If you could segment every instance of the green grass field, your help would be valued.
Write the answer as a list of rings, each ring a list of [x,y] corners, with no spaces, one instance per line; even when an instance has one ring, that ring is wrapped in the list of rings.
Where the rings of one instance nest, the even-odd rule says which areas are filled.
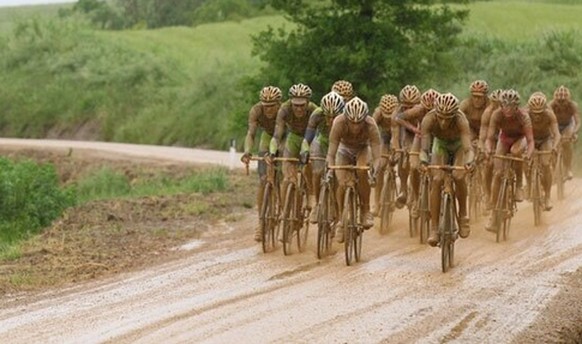
[[[58,10],[62,8],[67,8],[72,6],[72,4],[48,4],[46,5],[18,6],[19,7],[0,7],[0,32],[9,31],[13,26],[14,22],[24,18],[37,17],[42,17],[49,18],[58,16]]]

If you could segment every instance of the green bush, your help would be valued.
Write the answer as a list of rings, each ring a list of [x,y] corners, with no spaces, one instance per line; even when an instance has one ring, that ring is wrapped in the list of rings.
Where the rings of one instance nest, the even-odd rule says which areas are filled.
[[[35,233],[47,226],[55,219],[60,216],[64,209],[75,204],[75,196],[72,189],[63,189],[59,187],[59,181],[54,166],[47,164],[39,164],[30,161],[14,162],[4,158],[0,158],[0,242],[12,242],[25,237],[30,234]]]

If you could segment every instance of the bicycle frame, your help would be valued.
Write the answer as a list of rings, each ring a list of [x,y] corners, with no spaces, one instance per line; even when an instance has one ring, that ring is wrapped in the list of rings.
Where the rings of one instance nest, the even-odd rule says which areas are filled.
[[[285,181],[287,182],[283,207],[283,216],[280,222],[283,226],[283,250],[285,255],[291,254],[292,248],[293,238],[296,237],[298,251],[302,253],[305,249],[309,225],[309,212],[312,210],[307,207],[308,197],[308,190],[307,181],[304,172],[304,166],[298,169],[297,182],[294,180]],[[299,159],[295,158],[285,158],[275,158],[280,161],[299,164]]]
[[[393,214],[395,210],[396,197],[397,193],[396,176],[395,168],[396,164],[393,159],[395,152],[391,152],[390,154],[382,154],[380,157],[386,159],[386,164],[383,177],[384,181],[380,196],[380,202],[377,206],[379,210],[378,212],[380,219],[380,226],[379,230],[380,234],[386,233],[389,229],[392,222]]]

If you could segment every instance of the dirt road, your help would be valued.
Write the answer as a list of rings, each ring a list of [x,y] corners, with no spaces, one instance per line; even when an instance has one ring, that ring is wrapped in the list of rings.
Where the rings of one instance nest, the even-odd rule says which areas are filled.
[[[455,267],[445,275],[440,270],[439,250],[418,244],[418,239],[408,237],[407,216],[404,210],[398,212],[395,218],[398,229],[382,237],[373,230],[366,232],[363,249],[363,262],[351,267],[345,267],[341,246],[335,244],[336,254],[322,261],[316,259],[313,242],[315,231],[311,228],[311,244],[307,252],[286,257],[280,252],[264,255],[252,241],[253,213],[249,212],[234,228],[224,225],[213,229],[200,242],[192,243],[189,257],[140,272],[121,275],[115,278],[39,295],[15,295],[5,300],[0,312],[0,343],[65,343],[69,342],[154,343],[200,342],[219,343],[245,342],[407,343],[411,342],[434,343],[450,342],[483,343],[527,342],[520,334],[537,320],[546,307],[564,287],[563,276],[582,267],[582,235],[579,223],[582,219],[581,179],[568,183],[568,202],[556,202],[554,210],[543,214],[544,226],[533,227],[533,212],[529,204],[521,204],[511,230],[509,241],[497,244],[493,236],[483,230],[484,219],[473,225],[470,238],[457,242]],[[29,145],[98,151],[102,154],[121,154],[125,157],[164,159],[198,163],[197,151],[179,148],[63,142],[7,142],[0,139],[0,144]],[[214,156],[205,151],[198,162],[206,162]],[[573,318],[566,312],[563,319]]]

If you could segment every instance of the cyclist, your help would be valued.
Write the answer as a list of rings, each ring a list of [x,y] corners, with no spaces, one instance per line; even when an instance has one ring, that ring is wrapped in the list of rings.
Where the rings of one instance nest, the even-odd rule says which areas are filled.
[[[426,167],[430,163],[438,165],[452,164],[459,166],[466,166],[469,170],[474,162],[474,154],[471,143],[471,135],[470,126],[465,116],[459,109],[459,101],[452,93],[445,93],[437,97],[434,110],[430,111],[423,120],[421,126],[421,148],[419,157],[422,165]],[[432,178],[430,201],[431,227],[427,241],[430,246],[436,246],[439,241],[438,225],[441,196],[441,187],[444,181],[444,171],[433,171]],[[454,171],[453,176],[455,182],[456,194],[459,207],[459,234],[461,238],[467,238],[470,233],[469,220],[467,216],[467,189],[464,171]]]
[[[310,116],[314,112],[317,107],[314,103],[310,102],[312,91],[309,86],[299,83],[290,87],[289,92],[290,100],[282,104],[277,115],[275,131],[269,147],[270,155],[273,156],[277,153],[279,145],[282,139],[287,128],[287,135],[284,146],[283,157],[288,158],[300,158],[300,149]],[[288,182],[293,182],[297,183],[297,163],[283,161],[283,173],[284,181],[282,190],[286,190]],[[308,207],[313,207],[313,204],[309,204]]]
[[[320,107],[311,114],[302,144],[300,153],[302,163],[306,164],[309,160],[309,156],[326,158],[329,142],[329,134],[333,120],[337,116],[343,113],[345,104],[343,98],[337,93],[333,91],[324,96],[321,100]],[[325,167],[325,161],[312,160],[312,171],[310,199],[309,204],[318,204],[318,200],[321,182]],[[313,223],[317,222],[317,207],[316,205],[313,212],[312,210],[310,221]]]
[[[401,142],[400,137],[400,133],[404,132],[405,140],[410,138],[407,134],[414,133],[409,150],[415,152],[419,152],[421,143],[420,136],[420,124],[427,113],[434,108],[435,102],[439,94],[435,89],[429,89],[420,96],[420,103],[396,115],[395,122],[394,138],[393,143]],[[419,165],[418,155],[410,155],[408,163],[410,174],[410,181],[413,193],[410,197],[415,197],[419,194],[420,182],[420,177],[418,169]],[[414,218],[418,217],[417,202],[413,199],[413,206],[411,212]],[[399,130],[398,126],[408,129],[406,130]],[[407,202],[405,196],[400,202]]]
[[[485,148],[490,120],[492,113],[500,107],[500,97],[503,91],[502,89],[498,89],[491,92],[489,96],[489,104],[486,109],[485,109],[481,118],[481,123],[480,127],[478,148],[480,152],[485,152]],[[492,210],[492,204],[489,200],[491,199],[491,188],[493,176],[493,160],[486,157],[481,161],[484,165],[483,174],[483,180],[486,197],[485,207],[487,211]],[[495,133],[496,138],[498,133]]]
[[[252,155],[251,150],[253,149],[256,133],[258,129],[262,129],[258,152],[259,156],[264,156],[269,150],[269,144],[274,132],[277,113],[281,104],[282,93],[278,87],[272,86],[268,86],[261,89],[259,98],[261,100],[252,107],[249,112],[248,121],[248,128],[244,145],[244,153],[241,158],[242,163],[248,164]],[[257,196],[258,211],[260,212],[264,190],[266,175],[266,166],[264,161],[259,161],[258,168],[260,180]],[[255,240],[260,241],[262,237],[260,227],[257,227],[255,231]]]
[[[471,96],[468,98],[462,101],[459,107],[460,111],[464,113],[468,120],[471,128],[471,133],[472,141],[476,143],[479,138],[482,116],[489,103],[487,96],[488,95],[489,87],[486,81],[482,80],[475,80],[470,86],[470,90]]]
[[[410,126],[402,125],[394,130],[392,143],[394,148],[398,150],[401,149],[409,151],[412,145],[414,137],[418,132],[418,128],[420,124],[418,118],[412,119],[409,122]],[[421,94],[418,88],[413,85],[407,85],[401,89],[399,96],[400,104],[396,110],[395,115],[396,122],[400,118],[405,118],[404,111],[411,110],[420,103]],[[396,204],[398,208],[402,208],[406,204],[408,195],[408,179],[410,168],[408,159],[400,159],[398,167],[398,172],[401,183],[400,192]],[[418,179],[417,173],[414,173],[412,177]]]
[[[546,96],[541,92],[535,92],[530,97],[528,101],[528,111],[532,123],[533,135],[536,150],[545,151],[551,150],[557,152],[561,137],[556,116],[548,106]],[[552,172],[550,156],[544,155],[540,157],[542,173],[542,182],[545,194],[545,210],[548,211],[552,209],[552,205],[550,200],[552,181]],[[528,174],[528,185],[530,185],[531,179],[531,175]]]
[[[354,91],[353,86],[349,81],[343,80],[337,80],[332,86],[331,91],[333,91],[337,93],[344,98],[344,102],[346,102],[352,99],[355,95]]]
[[[581,123],[580,122],[580,117],[577,103],[571,100],[571,94],[569,89],[563,85],[555,90],[552,101],[548,104],[555,114],[557,119],[560,132],[563,138],[576,140],[577,138]],[[573,175],[572,173],[573,141],[567,141],[562,144],[565,169],[567,172],[567,178],[571,179]]]
[[[391,146],[392,131],[393,125],[392,116],[394,111],[398,105],[398,98],[394,95],[390,94],[386,94],[381,97],[379,106],[374,111],[372,116],[376,122],[379,129],[382,142],[381,152],[385,155],[389,154]],[[388,162],[386,159],[382,159],[382,163],[379,167],[377,173],[380,177],[377,181],[375,188],[375,201],[371,211],[374,216],[378,216],[378,211],[384,178],[382,178],[383,170]]]
[[[512,89],[503,92],[501,98],[501,107],[493,112],[490,121],[486,145],[486,154],[490,156],[493,152],[493,147],[497,138],[496,134],[499,129],[499,135],[495,150],[495,154],[500,155],[504,155],[510,152],[512,156],[520,157],[525,150],[526,155],[526,159],[530,159],[534,149],[534,144],[531,120],[528,113],[519,108],[520,100],[520,96],[518,92]],[[490,203],[493,204],[497,199],[499,193],[502,170],[503,166],[501,161],[494,161],[494,175],[493,179]],[[518,162],[515,166],[517,190],[516,189],[515,200],[519,202],[523,201],[523,164]],[[492,212],[485,229],[492,232],[497,232],[494,215]]]
[[[374,119],[368,115],[369,111],[367,103],[356,97],[345,104],[344,114],[338,116],[334,120],[330,134],[330,142],[326,160],[327,165],[351,165],[366,166],[369,161],[369,152],[371,148],[373,171],[379,171],[381,144],[379,131]],[[370,211],[370,185],[365,171],[360,171],[358,175],[358,192],[361,202],[360,207],[363,227],[369,230],[373,225],[373,217]],[[343,199],[346,188],[346,183],[349,179],[349,171],[336,170],[338,183],[337,196],[340,215],[343,210]],[[344,238],[342,225],[337,225],[337,241],[342,243]],[[331,178],[334,171],[330,170],[325,178]]]

